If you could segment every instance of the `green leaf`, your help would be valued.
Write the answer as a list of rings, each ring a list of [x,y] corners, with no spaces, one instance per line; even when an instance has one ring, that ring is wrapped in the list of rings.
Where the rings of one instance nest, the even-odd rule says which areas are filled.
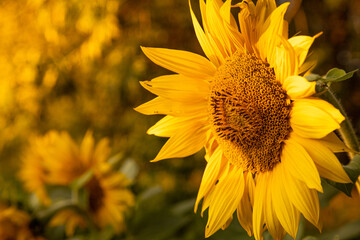
[[[327,88],[331,82],[336,82],[343,81],[352,77],[353,75],[357,70],[352,71],[347,73],[344,70],[336,68],[332,68],[334,69],[329,70],[325,76],[321,76],[317,74],[310,74],[304,77],[310,82],[316,81],[317,82],[316,87],[316,91],[317,93],[321,93],[327,90]]]
[[[360,155],[356,154],[358,155],[355,155],[351,162],[348,165],[344,166],[344,169],[349,176],[352,181],[355,182],[358,178],[360,174]]]
[[[345,75],[346,75],[346,72],[344,70],[337,68],[332,68],[334,69],[330,69],[325,76],[325,79],[336,79]]]
[[[79,207],[70,199],[65,199],[67,200],[63,200],[52,203],[52,205],[50,205],[50,207],[43,209],[45,210],[37,211],[36,214],[38,219],[43,220],[48,220],[52,218],[55,214],[64,209],[73,208],[71,209],[76,209]]]
[[[356,70],[346,73],[344,70],[336,68],[332,68],[334,69],[329,70],[325,76],[324,76],[323,80],[326,82],[336,82],[343,81],[352,77],[353,75],[357,70]]]
[[[350,179],[354,182],[356,182],[360,174],[360,155],[355,155],[355,156],[349,164],[345,166],[344,167],[345,172],[347,173]],[[354,183],[340,183],[334,182],[330,180],[326,179],[327,184],[328,183],[339,190],[343,192],[350,197],[351,197],[351,193],[353,186],[354,188]]]
[[[320,75],[316,74],[310,74],[304,77],[306,78],[306,79],[311,82],[314,81],[316,81],[322,79],[322,77]]]

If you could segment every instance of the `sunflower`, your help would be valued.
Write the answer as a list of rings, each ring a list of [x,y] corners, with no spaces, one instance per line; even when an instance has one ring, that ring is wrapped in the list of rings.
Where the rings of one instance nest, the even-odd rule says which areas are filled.
[[[83,210],[88,213],[91,220],[100,228],[112,225],[117,233],[121,232],[125,228],[124,219],[124,214],[134,203],[134,197],[132,193],[128,188],[130,181],[125,175],[119,172],[115,172],[107,161],[110,151],[108,138],[101,139],[96,145],[91,132],[87,132],[80,146],[80,148],[65,131],[60,133],[52,131],[44,136],[36,139],[26,155],[24,155],[23,162],[19,175],[27,190],[36,194],[43,204],[50,204],[51,202],[45,187],[53,185],[67,186],[83,175],[91,171],[92,175],[84,187],[88,194],[87,202],[89,207]],[[51,221],[51,226],[64,225],[67,235],[73,235],[76,227],[86,227],[87,223],[85,219],[75,211],[67,209],[58,212]]]
[[[87,211],[92,221],[100,228],[104,228],[111,225],[116,233],[122,233],[125,229],[125,215],[134,203],[134,196],[131,191],[127,188],[130,182],[124,174],[117,172],[101,171],[103,172],[96,171],[85,187],[88,194],[88,207]],[[54,216],[50,223],[51,226],[65,225],[65,229],[67,236],[72,236],[78,227],[83,228],[87,227],[87,223],[82,215],[77,212],[70,209],[64,209]]]
[[[195,206],[195,213],[202,199],[201,214],[208,208],[208,220],[205,231],[206,238],[221,228],[225,229],[231,223],[235,210],[240,223],[250,236],[254,235],[256,239],[262,239],[262,233],[267,229],[274,239],[282,239],[286,232],[295,237],[298,229],[300,214],[320,229],[318,192],[322,192],[320,176],[341,183],[351,182],[333,152],[342,151],[346,148],[333,132],[344,119],[341,113],[329,103],[314,96],[315,92],[315,82],[309,82],[304,78],[316,64],[307,58],[309,49],[317,35],[312,37],[300,35],[288,38],[288,23],[283,19],[289,3],[285,3],[277,7],[274,0],[258,0],[256,5],[251,1],[245,1],[231,6],[231,1],[211,0],[206,1],[200,0],[203,28],[199,23],[190,6],[190,10],[195,32],[206,58],[186,51],[156,48],[141,47],[146,56],[155,63],[176,73],[158,77],[150,81],[141,82],[142,87],[159,96],[135,109],[146,115],[161,114],[167,115],[148,130],[148,134],[169,138],[153,161],[178,157],[185,157],[195,153],[205,147],[207,164],[202,179]],[[237,22],[231,12],[232,7],[240,9]]]
[[[20,210],[15,207],[11,206],[11,207],[0,204],[0,238],[5,240],[9,239],[20,240],[44,240],[44,238],[39,236],[35,236],[32,232],[30,228],[30,224],[31,220],[30,216],[27,213]]]
[[[47,205],[51,202],[45,190],[45,185],[67,185],[91,169],[99,167],[105,162],[109,155],[110,151],[108,144],[108,139],[104,138],[95,146],[94,139],[91,132],[87,132],[82,142],[80,148],[72,139],[67,132],[62,132],[50,131],[45,136],[36,138],[24,156],[22,160],[21,168],[19,172],[19,177],[24,183],[26,189],[30,192],[34,192],[43,204]]]

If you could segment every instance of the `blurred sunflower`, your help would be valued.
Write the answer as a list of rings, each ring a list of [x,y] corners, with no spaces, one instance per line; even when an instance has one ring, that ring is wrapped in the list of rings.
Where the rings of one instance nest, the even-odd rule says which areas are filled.
[[[127,188],[130,182],[125,175],[119,172],[115,172],[107,162],[110,151],[108,139],[103,138],[96,146],[91,132],[87,132],[79,148],[69,135],[64,132],[60,133],[52,131],[42,137],[36,139],[26,155],[24,156],[22,166],[19,174],[20,178],[24,183],[27,190],[35,193],[43,204],[48,204],[51,202],[46,191],[46,186],[53,185],[58,185],[67,186],[77,179],[90,171],[92,173],[91,177],[84,187],[88,194],[88,207],[86,210],[89,214],[93,222],[101,228],[111,224],[117,233],[124,229],[124,214],[134,203],[134,196]],[[86,223],[82,216],[74,211],[66,209],[58,213],[52,220],[51,225],[66,224],[66,234],[72,235],[77,227],[85,227]]]
[[[0,239],[9,240],[7,239],[22,240],[44,240],[44,237],[34,236],[29,225],[31,220],[30,216],[26,213],[14,207],[10,207],[0,204]]]
[[[116,233],[120,233],[125,230],[125,214],[134,203],[134,196],[127,188],[130,182],[123,173],[113,172],[99,172],[98,170],[90,180],[85,187],[88,193],[88,209],[89,215],[94,223],[100,228],[103,228],[110,225],[113,227]],[[69,236],[73,235],[77,227],[83,228],[87,226],[87,222],[85,221],[84,216],[75,211],[66,209],[56,214],[49,224],[52,226],[65,225],[66,234]]]
[[[19,175],[20,179],[24,182],[25,188],[30,192],[34,192],[43,204],[49,204],[50,202],[45,189],[45,184],[54,185],[68,185],[83,174],[93,168],[97,168],[103,166],[110,153],[110,149],[108,145],[108,139],[104,138],[95,146],[93,137],[91,132],[87,132],[79,148],[69,135],[68,133],[64,132],[59,133],[55,131],[51,131],[42,137],[36,138],[23,158]]]
[[[200,0],[203,28],[199,24],[191,8],[190,10],[196,35],[207,58],[185,51],[142,47],[144,54],[155,63],[178,74],[161,76],[150,81],[141,82],[142,87],[159,96],[135,109],[144,114],[163,114],[167,115],[147,131],[150,134],[165,137],[170,137],[153,161],[157,161],[168,158],[185,157],[195,153],[205,146],[207,164],[202,180],[195,206],[195,212],[202,198],[202,213],[208,208],[208,221],[205,232],[207,238],[221,228],[225,229],[230,223],[235,211],[241,224],[251,237],[253,233],[256,239],[262,239],[262,233],[267,229],[274,239],[282,239],[287,231],[294,239],[298,229],[300,213],[319,229],[319,203],[317,191],[322,192],[320,176],[342,183],[351,182],[333,152],[343,151],[347,148],[332,132],[339,127],[344,118],[340,112],[329,103],[313,96],[315,92],[315,82],[309,82],[304,78],[316,63],[307,59],[308,51],[317,35],[313,37],[298,35],[288,39],[288,23],[283,19],[289,3],[285,3],[277,7],[274,0],[260,0],[255,4],[251,1],[243,1],[232,6],[231,1],[211,0],[206,1]],[[231,8],[240,8],[237,23],[231,12]]]

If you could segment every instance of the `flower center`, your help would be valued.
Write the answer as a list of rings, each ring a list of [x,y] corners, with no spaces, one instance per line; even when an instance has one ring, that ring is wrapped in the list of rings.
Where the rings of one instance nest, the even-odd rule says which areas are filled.
[[[89,192],[89,205],[90,209],[93,214],[96,214],[103,205],[104,192],[99,180],[97,177],[93,176],[86,186]]]
[[[253,173],[270,171],[280,160],[280,155],[283,143],[288,136],[291,130],[289,119],[291,107],[291,102],[285,91],[276,79],[273,68],[267,63],[259,59],[253,54],[236,52],[232,57],[226,60],[225,64],[219,68],[211,84],[211,88],[209,102],[209,112],[212,129],[223,149],[225,155],[231,163]]]

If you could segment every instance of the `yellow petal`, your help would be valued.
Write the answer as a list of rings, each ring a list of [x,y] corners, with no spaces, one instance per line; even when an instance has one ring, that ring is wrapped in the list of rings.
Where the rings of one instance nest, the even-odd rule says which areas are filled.
[[[223,19],[224,29],[228,38],[229,38],[231,45],[231,50],[232,54],[233,52],[241,50],[241,51],[245,52],[244,43],[244,37],[240,33],[235,19],[231,13],[231,0],[226,0],[220,9],[220,14]]]
[[[184,128],[180,128],[174,135],[172,135],[159,152],[155,159],[151,161],[157,161],[168,158],[179,158],[188,156],[193,154],[199,151],[204,147],[206,140],[206,133],[209,129],[209,126],[204,126],[195,122],[194,124],[185,126]]]
[[[85,135],[81,144],[80,148],[82,159],[83,160],[85,164],[89,164],[92,158],[93,158],[94,144],[94,139],[91,131],[87,131]]]
[[[98,143],[95,148],[93,159],[94,160],[96,160],[97,161],[93,163],[95,164],[99,164],[104,162],[108,159],[109,153],[110,155],[111,150],[109,146],[109,139],[105,138],[102,138]]]
[[[223,20],[221,16],[219,10],[220,12],[219,6],[216,2],[216,0],[208,0],[206,3],[206,21],[209,28],[208,30],[210,35],[213,36],[215,42],[219,49],[222,53],[224,57],[225,58],[229,56],[231,56],[231,43],[229,38],[225,30],[225,25],[223,24]]]
[[[326,146],[333,152],[347,152],[352,151],[336,136],[337,135],[333,132],[321,139],[319,139],[320,142]]]
[[[310,188],[315,189],[321,192],[323,191],[322,189],[320,177],[316,167],[313,161],[309,155],[305,150],[300,144],[296,142],[293,136],[291,136],[290,139],[286,140],[281,154],[281,162],[291,175],[303,182]]]
[[[222,51],[224,50],[218,47],[221,46],[215,36],[210,35],[212,34],[207,34],[208,39],[218,59],[219,59],[220,65],[224,63],[226,58],[229,56]]]
[[[265,229],[264,227],[265,221],[264,211],[264,207],[266,200],[267,190],[268,186],[267,179],[267,172],[266,172],[262,174],[258,174],[256,178],[256,183],[254,199],[253,216],[253,226],[254,236],[256,240],[258,240],[263,239],[262,235]]]
[[[161,114],[165,115],[178,116],[191,116],[202,112],[207,111],[207,103],[205,102],[199,102],[192,104],[190,104],[182,102],[172,101],[168,99],[165,99],[161,97],[157,97],[152,100],[141,105],[135,108],[135,110],[143,114],[148,115]]]
[[[243,170],[235,166],[231,166],[227,175],[223,175],[219,180],[215,187],[213,194],[213,199],[211,204],[209,208],[209,215],[205,235],[207,237],[211,235],[221,228],[233,214],[241,199],[243,195],[244,185]]]
[[[233,24],[235,20],[234,19],[232,14],[231,13],[231,0],[227,0],[221,5],[220,10],[220,14],[223,20],[228,24]]]
[[[299,211],[294,207],[287,195],[284,185],[285,180],[283,175],[283,171],[284,164],[278,164],[273,171],[273,181],[272,192],[271,190],[273,202],[275,212],[281,224],[288,233],[295,239],[297,232],[299,223],[300,215]]]
[[[202,21],[205,33],[208,33],[209,32],[209,28],[207,23],[207,19],[206,6],[205,0],[199,0],[199,4],[202,18]]]
[[[205,210],[209,208],[212,203],[215,196],[213,193],[214,193],[215,187],[212,188],[211,187],[207,195],[204,196],[202,204],[201,215],[203,218],[203,214]],[[220,178],[222,179],[227,176],[228,173],[230,168],[230,165],[227,160],[225,162],[225,166],[220,168],[219,177]],[[222,161],[225,159],[226,159],[223,154]]]
[[[297,36],[295,36],[289,39],[290,44],[292,45],[296,53],[298,59],[299,65],[300,66],[303,64],[307,56],[309,48],[310,48],[316,38],[322,34],[321,32],[313,37],[301,35]]]
[[[214,65],[218,67],[220,64],[219,60],[214,50],[212,45],[200,25],[192,9],[190,0],[189,1],[190,11],[195,33],[200,44],[205,54],[210,60]]]
[[[244,173],[244,178],[245,184],[243,196],[237,208],[237,214],[238,220],[242,227],[246,230],[248,235],[251,236],[253,235],[252,220],[252,205],[250,195],[253,191],[252,186],[254,181],[250,182],[247,180],[249,176],[249,174],[252,179],[251,173]]]
[[[150,81],[145,81],[139,82],[143,87],[149,91],[161,97],[169,99],[175,101],[187,102],[187,103],[191,102],[206,101],[209,91],[209,83],[205,80],[190,78],[181,75],[175,74],[177,75],[166,75],[158,77]]]
[[[298,98],[308,97],[314,94],[315,94],[315,88],[316,82],[311,82],[307,81],[304,77],[296,76],[290,76],[285,79],[285,80],[283,84],[284,89],[286,90],[291,99]]]
[[[256,16],[260,16],[262,14],[259,14],[265,10],[264,16],[264,20],[269,17],[269,16],[276,8],[276,4],[275,0],[258,0],[256,3],[256,9],[255,7]]]
[[[339,111],[330,104],[322,100],[318,99],[312,99],[299,99],[295,100],[293,106],[290,120],[292,129],[294,130],[294,132],[302,137],[309,138],[323,138],[331,132],[340,127],[339,123],[344,120],[344,118]]]
[[[329,114],[336,122],[340,124],[343,120],[345,120],[344,116],[340,113],[340,111],[331,104],[326,101],[322,100],[323,99],[312,97],[307,98],[301,99],[301,102],[306,102],[315,106],[320,109],[321,109]]]
[[[303,146],[315,163],[318,169],[321,176],[336,182],[345,183],[350,183],[351,181],[337,158],[331,151],[330,149],[323,145],[320,141],[316,140],[309,139],[305,139],[294,135],[293,139]]]
[[[275,53],[276,47],[280,44],[281,40],[278,36],[282,36],[284,31],[284,15],[288,7],[289,3],[284,3],[274,10],[266,20],[262,28],[262,33],[260,37],[257,45],[260,50],[260,55],[263,60],[269,59],[271,56],[274,60],[277,57]]]
[[[206,115],[204,116],[199,115],[195,116],[187,117],[175,117],[167,115],[159,121],[147,131],[147,134],[152,135],[163,137],[170,137],[175,134],[178,130],[185,127],[185,126],[193,124],[195,120],[196,121],[200,124],[206,125],[207,123]]]
[[[242,2],[238,4],[237,4],[241,9],[241,10],[238,15],[240,30],[241,30],[241,34],[244,38],[246,46],[246,49],[251,52],[253,50],[253,46],[258,39],[257,40],[256,30],[254,33],[254,29],[251,29],[255,26],[257,26],[255,22],[255,17],[254,15],[255,7],[254,3],[250,1],[251,2]]]
[[[147,57],[152,61],[158,65],[168,69],[172,71],[189,77],[196,78],[208,78],[213,76],[216,70],[215,66],[209,61],[205,58],[197,54],[185,51],[169,49],[161,48],[153,48],[141,47],[142,50]]]
[[[200,200],[207,194],[208,194],[211,189],[215,187],[215,184],[219,177],[220,170],[224,167],[224,161],[222,161],[222,158],[223,152],[221,148],[217,148],[214,153],[215,154],[212,154],[206,166],[201,182],[196,201],[194,210],[196,213]]]
[[[283,171],[285,179],[284,183],[286,192],[290,200],[295,207],[302,213],[304,217],[308,220],[314,225],[318,227],[319,219],[319,213],[320,209],[318,196],[317,191],[313,189],[309,189],[305,184],[297,179],[293,176],[291,176],[285,169]]]
[[[268,54],[267,59],[270,65],[274,68],[277,79],[280,83],[284,83],[285,79],[286,79],[290,76],[295,75],[297,75],[298,64],[296,59],[295,52],[293,48],[288,41],[284,37],[280,36],[275,36],[272,38],[279,38],[279,45],[275,47],[275,51],[274,54],[276,55],[269,55]]]
[[[254,200],[255,196],[254,198],[255,192],[255,182],[253,177],[251,173],[248,173],[246,178],[246,182],[248,187],[250,200],[252,207],[254,204]]]
[[[206,161],[208,161],[208,160],[218,147],[219,145],[212,131],[209,131],[207,137],[207,139],[205,147],[206,152],[205,157]]]
[[[285,234],[283,227],[282,227],[273,207],[274,202],[272,197],[272,193],[271,192],[275,190],[273,189],[278,187],[279,186],[274,186],[273,180],[273,176],[272,172],[270,172],[267,177],[268,189],[267,187],[264,209],[265,220],[268,230],[272,236],[274,240],[281,240],[284,238]]]
[[[233,216],[231,216],[221,228],[223,230],[225,230],[231,223],[233,219]]]

